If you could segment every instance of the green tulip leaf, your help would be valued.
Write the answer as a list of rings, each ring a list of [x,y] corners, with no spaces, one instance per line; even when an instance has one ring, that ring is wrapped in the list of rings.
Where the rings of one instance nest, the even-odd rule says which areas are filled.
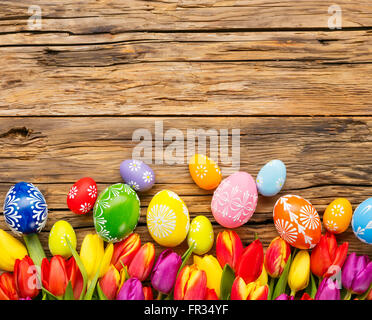
[[[272,296],[271,297],[272,300],[274,300],[280,295],[284,293],[285,293],[287,285],[288,277],[290,268],[291,260],[291,254],[288,259],[285,267],[276,285]]]
[[[90,283],[89,287],[88,287],[86,295],[84,296],[84,300],[92,300],[93,295],[96,287],[97,281],[98,281],[101,270],[102,260],[98,268],[97,269],[96,273],[93,278],[91,282]]]
[[[274,289],[275,283],[275,278],[270,278],[269,283],[268,297],[267,300],[272,300],[272,297]]]
[[[316,291],[317,293],[317,288],[315,278],[313,274],[311,272],[310,274],[310,279],[309,284],[305,290],[305,291],[310,297],[314,299],[315,297]]]
[[[125,281],[129,279],[130,277],[129,272],[128,274],[128,269],[126,265],[125,266],[121,260],[120,262],[124,270],[125,276]]]
[[[220,300],[229,300],[230,298],[232,286],[235,279],[235,274],[232,268],[227,264],[226,264],[223,269],[222,276],[221,275],[220,294]]]
[[[97,286],[97,291],[99,299],[100,300],[108,300],[108,299],[102,290],[98,281]]]
[[[369,293],[372,289],[372,281],[369,287],[366,291],[366,292],[356,298],[358,298],[358,300],[365,300],[367,297]]]
[[[71,252],[80,271],[82,275],[83,281],[83,286],[81,294],[79,298],[80,301],[83,298],[87,284],[87,278],[88,280],[87,272],[80,258],[80,257],[75,249],[72,245],[70,241],[66,236],[65,238]]]
[[[47,297],[46,297],[47,299],[45,300],[62,300],[62,298],[56,296],[49,291],[43,287],[41,288],[44,293],[45,293]]]
[[[65,291],[64,298],[64,300],[74,300],[74,294],[72,286],[71,281],[69,281]]]

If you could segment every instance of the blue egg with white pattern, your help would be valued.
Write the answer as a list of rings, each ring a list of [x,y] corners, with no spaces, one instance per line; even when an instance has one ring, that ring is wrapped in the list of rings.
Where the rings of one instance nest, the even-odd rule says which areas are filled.
[[[6,223],[13,232],[19,235],[26,234],[39,233],[43,228],[45,226],[48,214],[47,204],[44,197],[38,188],[31,183],[24,182],[20,182],[11,187],[6,196],[3,209]]]
[[[143,192],[151,189],[155,182],[155,176],[154,172],[147,164],[140,160],[130,159],[131,160],[126,160],[121,163],[120,168],[120,173],[125,183],[130,186],[134,190],[139,192]]]
[[[286,167],[284,163],[280,160],[271,160],[261,168],[257,176],[256,181],[258,191],[261,195],[266,196],[274,196],[280,192],[285,182],[286,178]]]
[[[354,233],[359,240],[363,242],[368,244],[372,244],[372,197],[363,202],[358,206],[354,212],[352,219],[352,228]]]

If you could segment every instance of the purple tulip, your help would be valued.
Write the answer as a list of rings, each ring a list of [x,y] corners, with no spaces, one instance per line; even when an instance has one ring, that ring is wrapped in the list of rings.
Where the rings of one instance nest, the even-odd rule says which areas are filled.
[[[174,286],[176,279],[178,271],[182,263],[181,257],[170,249],[167,249],[162,252],[159,257],[155,264],[151,277],[151,282],[154,289],[164,294],[169,294]]]
[[[117,296],[117,300],[145,300],[142,284],[137,278],[131,278],[124,282],[124,283],[119,292]]]
[[[277,300],[294,300],[294,298],[295,297],[291,296],[288,295],[284,293],[280,295],[276,298],[274,299]]]
[[[315,300],[340,300],[340,291],[337,286],[337,281],[332,281],[332,279],[328,278],[324,278],[319,286],[315,296]]]
[[[354,252],[347,257],[342,270],[342,283],[345,288],[351,292],[357,294],[361,294],[365,292],[369,287],[372,281],[372,261],[370,262],[367,255],[357,256]]]

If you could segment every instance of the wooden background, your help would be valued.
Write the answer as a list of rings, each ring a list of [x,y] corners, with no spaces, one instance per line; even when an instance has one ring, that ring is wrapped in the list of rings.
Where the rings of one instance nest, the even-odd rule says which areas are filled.
[[[47,200],[50,212],[47,225],[40,237],[47,250],[48,231],[57,220],[66,219],[75,228],[80,246],[84,234],[94,231],[91,213],[82,217],[69,212],[66,203],[67,192],[72,184],[81,177],[90,176],[96,180],[101,191],[108,185],[122,181],[119,172],[120,162],[131,157],[133,147],[132,132],[140,127],[154,132],[155,121],[163,121],[165,131],[171,128],[179,129],[186,135],[187,129],[229,129],[231,144],[231,128],[241,129],[241,168],[255,177],[262,165],[277,157],[287,164],[287,181],[280,195],[272,198],[260,197],[257,211],[249,222],[237,230],[246,245],[251,242],[256,231],[266,247],[277,234],[272,219],[272,207],[278,197],[288,193],[300,195],[311,201],[321,215],[333,199],[346,196],[354,207],[372,195],[372,97],[372,4],[370,0],[360,0],[357,4],[349,0],[338,0],[337,4],[342,8],[342,30],[328,30],[328,8],[334,1],[226,0],[188,0],[144,1],[124,0],[80,1],[27,1],[0,1],[0,206],[11,185],[21,181],[33,182],[42,191]],[[186,202],[192,217],[203,214],[212,219],[216,235],[222,228],[215,223],[210,212],[211,192],[202,191],[192,182],[186,163],[175,165],[152,165],[158,178],[155,187],[141,196],[141,219],[136,231],[140,233],[143,242],[151,240],[145,222],[146,208],[153,195],[164,187],[177,192]],[[372,256],[372,247],[359,242],[350,229],[337,239],[349,242],[351,251]],[[29,5],[39,5],[42,10],[42,30],[28,30]],[[0,228],[9,229],[0,216]],[[187,248],[184,244],[177,249],[180,253]]]

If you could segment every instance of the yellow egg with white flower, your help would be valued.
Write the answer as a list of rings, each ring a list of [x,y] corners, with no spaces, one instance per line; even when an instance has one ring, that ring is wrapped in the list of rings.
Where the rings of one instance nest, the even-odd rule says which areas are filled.
[[[190,222],[189,219],[189,212],[187,207],[183,200],[174,192],[169,190],[162,190],[153,197],[148,207],[146,217],[148,230],[153,239],[159,244],[166,247],[175,247],[184,241],[189,231]]]
[[[194,243],[194,249],[193,251],[195,254],[202,255],[208,252],[212,248],[214,240],[214,236],[213,229],[212,225],[208,218],[202,215],[195,217],[192,221],[190,225],[190,230],[188,234],[187,240],[189,247]]]
[[[55,223],[52,228],[49,235],[49,246],[50,252],[54,255],[60,255],[66,259],[72,256],[71,250],[70,250],[66,240],[66,236],[68,238],[73,248],[76,249],[77,241],[75,232],[71,225],[67,221],[61,220]]]

